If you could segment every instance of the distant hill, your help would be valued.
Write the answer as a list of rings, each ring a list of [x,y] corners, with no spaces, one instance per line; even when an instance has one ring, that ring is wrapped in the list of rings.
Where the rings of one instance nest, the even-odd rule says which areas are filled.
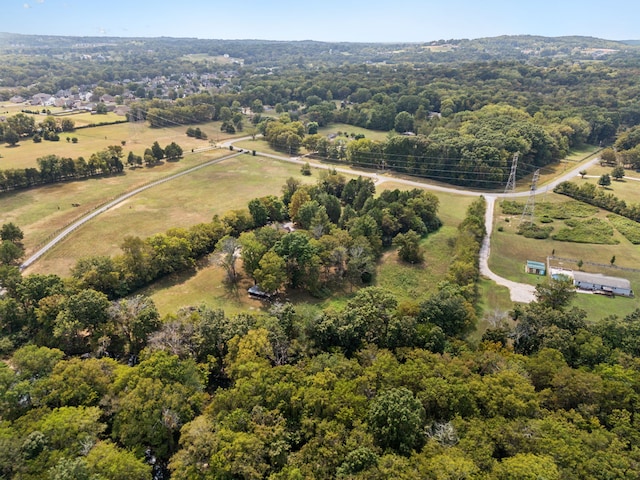
[[[30,55],[63,55],[79,54],[100,55],[105,58],[118,52],[147,54],[152,52],[175,58],[191,54],[224,55],[243,60],[245,65],[266,66],[289,65],[293,63],[340,65],[346,63],[447,63],[464,61],[525,60],[539,58],[568,57],[579,59],[591,59],[628,51],[640,51],[640,41],[628,41],[622,42],[582,36],[548,37],[524,35],[470,39],[457,39],[418,43],[356,43],[340,42],[245,40],[227,40],[159,37],[153,38],[45,36],[0,33],[0,53]]]

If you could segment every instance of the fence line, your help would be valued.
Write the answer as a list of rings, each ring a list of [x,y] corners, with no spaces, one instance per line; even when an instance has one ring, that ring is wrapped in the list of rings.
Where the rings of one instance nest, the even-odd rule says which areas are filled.
[[[582,261],[583,264],[600,267],[618,269],[618,270],[634,272],[636,273],[640,272],[640,269],[636,269],[628,267],[623,267],[612,264],[603,264],[595,262],[587,261]],[[571,258],[562,257],[554,256],[553,255],[548,257],[548,259],[561,261],[570,262],[577,264],[581,261],[580,260]]]

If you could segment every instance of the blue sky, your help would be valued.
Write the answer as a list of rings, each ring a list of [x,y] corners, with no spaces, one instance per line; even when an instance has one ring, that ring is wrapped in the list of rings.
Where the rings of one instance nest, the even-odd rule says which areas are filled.
[[[3,0],[0,31],[15,33],[88,36],[190,37],[224,39],[248,39],[389,42],[423,42],[441,39],[456,39],[518,34],[552,36],[581,35],[617,40],[640,39],[640,0],[614,0],[604,1],[582,0],[423,0],[384,1],[378,0],[238,0],[72,0]]]

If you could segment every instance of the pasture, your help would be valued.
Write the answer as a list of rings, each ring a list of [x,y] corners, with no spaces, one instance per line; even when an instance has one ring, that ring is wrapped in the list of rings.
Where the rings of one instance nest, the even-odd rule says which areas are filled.
[[[232,209],[244,208],[252,198],[280,192],[281,187],[289,177],[297,177],[303,182],[316,182],[315,177],[302,177],[297,165],[245,154],[216,164],[149,189],[129,199],[84,225],[57,245],[30,268],[27,273],[54,273],[64,276],[79,258],[92,255],[112,255],[118,252],[123,238],[129,235],[143,238],[173,227],[186,227],[203,222],[208,222],[216,214],[221,215]],[[227,154],[227,150],[218,150]]]
[[[0,213],[0,223],[12,222],[19,226],[25,233],[24,243],[28,254],[53,233],[113,198],[145,184],[190,167],[229,154],[227,150],[212,150],[205,152],[187,156],[178,162],[163,162],[152,167],[126,169],[123,174],[104,177],[94,177],[86,179],[59,183],[33,188],[0,193],[0,201],[3,207]],[[80,205],[73,208],[73,204]]]
[[[111,145],[120,145],[125,142],[123,148],[125,159],[129,151],[142,156],[146,148],[150,148],[156,140],[163,148],[172,142],[176,142],[187,152],[208,146],[237,137],[244,136],[242,132],[231,135],[220,131],[220,122],[210,122],[199,126],[208,136],[208,140],[199,140],[186,135],[187,125],[152,129],[144,124],[132,123],[126,123],[77,129],[72,132],[66,132],[60,133],[60,142],[44,141],[35,144],[32,139],[23,139],[14,148],[4,144],[0,145],[0,169],[36,167],[38,158],[51,154],[66,157],[76,158],[82,156],[87,160],[94,153],[104,149]],[[67,142],[66,137],[79,139],[77,143]],[[104,121],[101,116],[95,116],[90,117],[97,121],[96,117],[100,117],[100,121]],[[75,120],[75,115],[68,118]],[[121,120],[125,117],[114,117]]]

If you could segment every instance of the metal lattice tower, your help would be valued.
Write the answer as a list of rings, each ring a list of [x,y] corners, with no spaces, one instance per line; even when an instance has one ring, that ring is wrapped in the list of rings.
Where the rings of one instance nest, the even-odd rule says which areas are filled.
[[[145,120],[143,114],[140,110],[136,108],[130,113],[129,120],[129,126],[130,144],[138,143],[140,134],[144,130],[145,126]]]
[[[539,179],[540,171],[538,168],[534,173],[531,185],[530,193],[529,198],[525,206],[521,217],[520,224],[521,226],[526,220],[529,224],[533,224],[535,209],[535,195],[537,187],[537,183]]]
[[[511,169],[510,173],[505,189],[504,193],[506,194],[515,192],[516,182],[516,176],[519,154],[520,153],[516,152],[513,157]]]

